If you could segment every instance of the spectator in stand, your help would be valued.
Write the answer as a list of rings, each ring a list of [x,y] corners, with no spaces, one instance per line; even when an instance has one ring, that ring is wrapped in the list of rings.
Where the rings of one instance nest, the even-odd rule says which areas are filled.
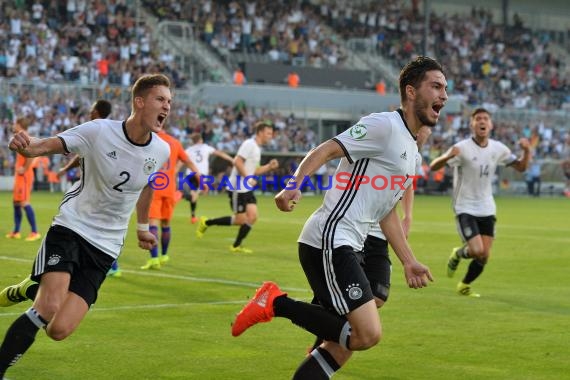
[[[295,88],[299,87],[300,81],[300,77],[297,72],[293,71],[292,71],[288,74],[287,79],[288,87]]]
[[[384,80],[382,79],[376,83],[375,88],[376,93],[383,96],[386,95],[386,85]]]
[[[242,70],[242,69],[238,67],[234,72],[233,75],[233,82],[235,85],[242,86],[242,85],[246,84],[247,81],[245,75]]]

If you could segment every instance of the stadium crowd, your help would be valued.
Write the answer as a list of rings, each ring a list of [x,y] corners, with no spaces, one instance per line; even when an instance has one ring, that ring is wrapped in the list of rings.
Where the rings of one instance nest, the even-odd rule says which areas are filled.
[[[337,39],[365,38],[371,41],[379,53],[392,60],[397,67],[423,51],[425,20],[416,0],[409,5],[403,0],[386,0],[359,4],[348,1],[322,2],[318,5],[303,1],[270,1],[264,0],[220,1],[202,0],[190,3],[172,0],[142,2],[161,19],[185,20],[191,22],[202,40],[217,50],[223,49],[232,52],[248,52],[268,55],[270,60],[319,67],[327,66],[342,67],[349,53]],[[427,55],[436,56],[444,62],[449,73],[449,93],[463,95],[467,104],[478,105],[485,103],[489,109],[507,106],[518,108],[557,109],[564,103],[570,103],[570,82],[565,74],[569,69],[561,59],[546,52],[550,41],[548,33],[535,32],[525,27],[518,18],[513,25],[506,28],[494,21],[492,12],[474,8],[470,15],[444,15],[430,14],[431,32],[427,41]]]
[[[564,103],[570,103],[570,83],[567,73],[570,68],[564,61],[548,52],[549,34],[525,28],[520,19],[515,20],[514,25],[505,27],[493,20],[493,14],[485,9],[473,9],[469,15],[446,15],[430,14],[430,32],[427,41],[423,39],[425,24],[424,15],[415,7],[407,9],[396,5],[400,1],[388,1],[393,6],[384,6],[383,2],[374,2],[359,10],[358,21],[345,17],[330,20],[344,39],[365,38],[372,42],[379,53],[390,58],[398,68],[412,56],[421,52],[423,45],[427,44],[427,54],[439,57],[446,66],[449,78],[448,84],[450,93],[463,95],[467,104],[478,105],[486,103],[486,107],[492,110],[499,107],[510,106],[516,108],[557,109]]]
[[[262,0],[181,2],[176,0],[142,1],[145,9],[162,19],[185,20],[193,23],[201,39],[214,48],[267,54],[272,61],[293,62],[317,67],[326,66],[342,67],[349,53],[343,49],[338,39],[364,38],[372,41],[378,51],[393,61],[396,67],[422,51],[424,20],[415,0],[411,6],[401,0],[388,0],[355,5],[348,1],[323,2],[319,5],[298,1],[274,1]],[[178,87],[184,86],[187,80],[177,68],[173,55],[168,52],[160,52],[152,38],[150,26],[136,23],[136,7],[127,7],[127,0],[70,0],[63,2],[29,0],[13,3],[3,2],[0,6],[0,76],[41,82],[68,81],[129,86],[144,72],[163,72],[169,75]],[[445,62],[449,75],[449,94],[462,94],[468,104],[483,104],[490,109],[507,106],[518,108],[557,109],[564,103],[570,103],[570,84],[565,63],[548,52],[549,34],[530,31],[519,22],[507,28],[495,23],[491,12],[474,9],[470,15],[430,15],[432,33],[428,36],[427,53]]]
[[[153,1],[143,0],[144,5],[161,19],[188,21],[194,25],[196,32],[204,42],[219,52],[244,52],[267,55],[272,62],[290,63],[294,60],[297,64],[315,67],[342,67],[346,60],[348,54],[327,30],[316,8],[305,1],[272,1],[268,0],[238,1],[220,1],[202,0],[195,2],[182,2],[174,0]]]
[[[110,84],[131,86],[140,75],[149,72],[161,72],[170,76],[177,87],[183,86],[186,80],[177,68],[172,56],[166,53],[158,54],[152,40],[150,27],[135,22],[135,8],[126,6],[126,0],[90,1],[83,0],[51,1],[0,2],[0,77],[15,78],[32,81],[48,82],[69,81],[84,84]]]

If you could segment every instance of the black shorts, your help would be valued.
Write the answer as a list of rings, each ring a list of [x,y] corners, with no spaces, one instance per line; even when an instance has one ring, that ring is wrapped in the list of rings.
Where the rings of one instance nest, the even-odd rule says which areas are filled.
[[[100,286],[105,279],[107,273],[115,259],[92,245],[75,232],[65,227],[53,224],[48,231],[40,247],[33,266],[32,279],[37,282],[41,282],[41,274],[49,272],[66,272],[71,274],[69,289],[84,299],[89,306],[95,303]]]
[[[192,192],[200,191],[200,180],[197,176],[192,176],[189,180],[189,181],[192,185],[192,187],[188,186],[183,186],[183,198],[188,201],[191,201],[192,196]]]
[[[480,235],[484,235],[494,237],[495,235],[495,227],[496,219],[494,215],[481,217],[473,216],[469,214],[460,214],[456,216],[456,222],[458,231],[463,241],[466,242],[475,236]]]
[[[228,191],[228,195],[230,200],[230,206],[234,214],[242,213],[246,212],[246,206],[249,204],[256,204],[257,202],[253,191],[250,191],[243,193]]]
[[[388,251],[388,244],[386,240],[374,236],[368,235],[364,243],[362,254],[362,263],[365,274],[370,283],[373,295],[385,301],[386,301],[388,297],[392,267]]]
[[[361,255],[357,253],[349,246],[342,246],[329,251],[310,246],[299,242],[299,258],[308,281],[319,304],[328,309],[342,316],[347,314],[373,299],[373,295],[367,278],[361,265]]]

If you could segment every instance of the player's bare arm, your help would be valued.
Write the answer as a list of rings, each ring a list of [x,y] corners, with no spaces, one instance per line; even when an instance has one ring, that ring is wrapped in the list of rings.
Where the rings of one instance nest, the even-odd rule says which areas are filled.
[[[258,167],[255,171],[255,175],[261,175],[266,173],[279,167],[279,163],[276,159],[272,159],[266,164]]]
[[[405,277],[409,287],[417,289],[427,286],[428,281],[434,281],[429,268],[418,262],[413,253],[406,239],[397,213],[394,207],[379,224],[387,239],[404,268]]]
[[[523,155],[512,163],[509,166],[516,170],[520,172],[524,172],[527,168],[531,157],[530,148],[530,141],[526,138],[521,138],[519,141],[519,145],[523,151]]]
[[[61,139],[57,137],[44,138],[40,139],[29,136],[26,131],[22,131],[15,133],[9,143],[9,149],[19,153],[26,157],[35,157],[56,154],[63,154],[67,153]]]
[[[224,152],[222,151],[216,150],[211,154],[213,154],[227,161],[233,165],[234,163],[234,158],[231,157],[231,156]]]
[[[138,244],[141,249],[148,250],[153,248],[157,243],[156,238],[153,234],[149,232],[149,216],[150,206],[153,195],[153,188],[147,185],[143,189],[140,194],[136,205],[137,217],[137,232]]]
[[[413,218],[413,213],[414,191],[413,186],[409,186],[405,191],[400,203],[402,208],[403,213],[403,217],[401,221],[402,228],[404,232],[406,239],[408,238]]]
[[[433,160],[430,165],[430,169],[434,171],[436,171],[444,167],[447,162],[448,161],[459,154],[460,150],[457,146],[453,146],[443,155]]]
[[[323,165],[333,159],[344,157],[345,153],[340,144],[333,140],[328,140],[309,152],[302,161],[294,174],[294,178],[289,181],[288,186],[277,194],[274,199],[277,207],[282,211],[291,212],[295,205],[301,198],[301,193],[295,183],[296,178],[302,179],[313,174]]]

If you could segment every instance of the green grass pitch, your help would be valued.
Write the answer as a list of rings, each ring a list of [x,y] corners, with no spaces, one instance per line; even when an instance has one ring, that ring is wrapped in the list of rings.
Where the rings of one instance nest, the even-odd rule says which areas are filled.
[[[309,299],[311,295],[297,258],[296,239],[306,218],[320,203],[319,197],[305,197],[293,213],[278,213],[270,196],[258,196],[260,217],[244,245],[254,250],[254,255],[234,255],[227,251],[237,232],[236,227],[212,227],[200,241],[195,236],[195,226],[188,223],[188,204],[183,200],[177,206],[172,225],[171,260],[161,271],[140,271],[149,254],[136,246],[133,221],[120,262],[123,272],[123,278],[110,278],[103,284],[98,301],[75,333],[63,342],[53,342],[40,331],[32,348],[6,375],[12,379],[289,379],[314,338],[309,334],[281,318],[254,327],[238,338],[231,337],[230,327],[233,317],[263,280],[275,280],[294,298]],[[426,289],[412,290],[405,286],[401,267],[395,256],[390,299],[382,310],[383,341],[373,349],[357,353],[334,379],[533,379],[570,379],[570,277],[568,273],[570,254],[570,200],[560,198],[498,198],[497,236],[489,265],[473,286],[483,295],[480,299],[462,298],[454,293],[455,286],[466,267],[462,262],[455,279],[445,277],[446,261],[452,247],[459,244],[449,198],[417,196],[410,242],[417,257],[431,268],[436,281]],[[0,287],[20,281],[30,270],[39,242],[10,241],[1,236]],[[34,193],[32,199],[41,233],[45,233],[63,194]],[[198,208],[199,214],[212,217],[228,215],[229,209],[227,196],[202,196]],[[27,302],[0,310],[0,332],[2,336],[12,321],[31,305]],[[12,226],[11,193],[0,193],[0,210],[5,235]],[[24,218],[22,233],[27,234],[30,228]]]

